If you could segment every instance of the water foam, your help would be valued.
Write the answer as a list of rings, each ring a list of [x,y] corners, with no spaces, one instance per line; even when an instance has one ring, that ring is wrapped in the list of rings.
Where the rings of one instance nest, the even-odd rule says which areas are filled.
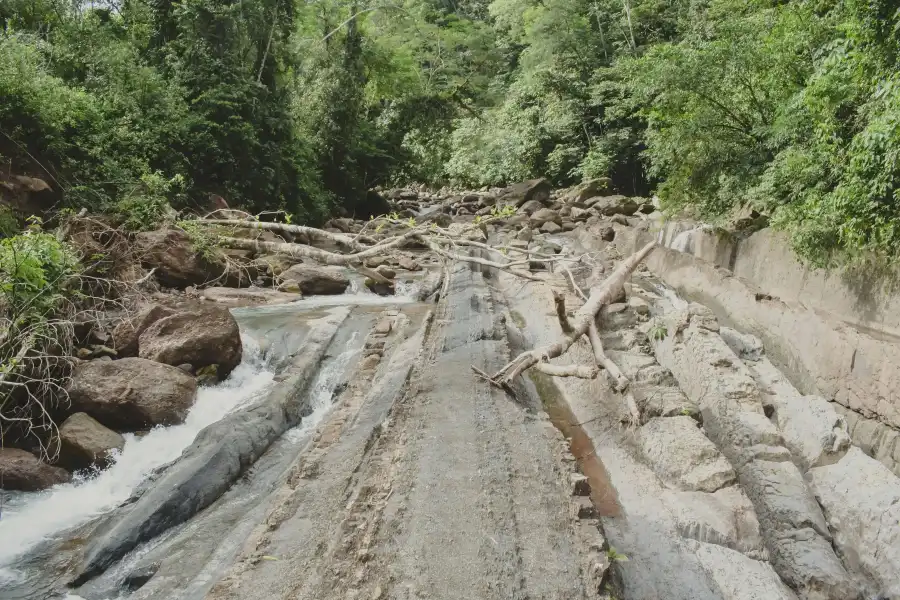
[[[8,507],[0,522],[0,576],[6,579],[15,577],[15,571],[5,567],[15,567],[15,560],[43,541],[54,537],[122,504],[155,469],[178,458],[203,428],[219,420],[230,412],[248,404],[272,386],[274,375],[261,360],[258,343],[249,338],[243,338],[244,359],[227,380],[215,386],[200,388],[195,402],[183,424],[169,427],[157,427],[141,437],[131,434],[125,434],[126,444],[109,468],[99,472],[74,478],[72,482],[20,497],[15,506]]]

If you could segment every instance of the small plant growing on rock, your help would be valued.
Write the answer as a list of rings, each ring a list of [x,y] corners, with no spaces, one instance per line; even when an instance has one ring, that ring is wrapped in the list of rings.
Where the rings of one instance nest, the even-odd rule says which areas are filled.
[[[659,323],[655,323],[650,329],[648,333],[648,337],[652,340],[656,341],[660,341],[664,339],[668,334],[667,328],[663,325]]]
[[[614,547],[610,546],[606,553],[608,558],[612,562],[626,562],[629,560],[627,556],[619,553]]]

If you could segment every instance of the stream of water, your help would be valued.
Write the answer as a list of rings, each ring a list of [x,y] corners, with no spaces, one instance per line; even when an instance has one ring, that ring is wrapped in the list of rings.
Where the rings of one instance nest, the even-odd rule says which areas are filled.
[[[99,472],[78,474],[71,483],[63,484],[38,493],[7,493],[0,525],[0,586],[20,578],[20,574],[15,567],[16,560],[46,540],[63,535],[68,531],[122,504],[155,469],[178,458],[184,449],[191,444],[200,430],[231,412],[252,401],[271,387],[274,375],[262,359],[257,342],[247,336],[243,337],[244,359],[227,380],[215,386],[200,388],[195,402],[184,423],[176,426],[155,428],[144,435],[125,434],[126,444],[109,468]]]

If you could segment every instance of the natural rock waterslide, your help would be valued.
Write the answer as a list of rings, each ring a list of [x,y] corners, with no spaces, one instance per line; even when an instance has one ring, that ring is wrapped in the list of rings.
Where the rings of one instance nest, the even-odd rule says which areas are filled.
[[[802,599],[892,598],[900,592],[900,478],[852,443],[845,417],[821,396],[799,393],[756,337],[722,326],[708,308],[681,300],[650,271],[639,269],[621,289],[612,289],[596,323],[559,355],[549,353],[522,374],[503,379],[531,350],[558,344],[567,329],[578,328],[599,283],[634,249],[626,231],[640,225],[647,202],[600,194],[591,185],[555,198],[543,184],[532,182],[518,189],[519,213],[487,230],[492,245],[534,252],[523,269],[495,269],[477,246],[447,252],[474,252],[475,262],[454,261],[425,277],[442,284],[435,299],[348,294],[236,311],[249,353],[226,382],[202,391],[188,421],[210,394],[226,390],[243,397],[193,431],[175,455],[157,462],[115,501],[28,539],[26,552],[0,550],[0,598],[44,598],[67,594],[87,599],[455,598]],[[466,224],[497,202],[487,193],[439,201],[406,193],[396,208],[420,213],[423,204]],[[79,486],[52,488],[43,498],[22,496],[0,521],[3,544],[42,512],[38,504]],[[81,490],[128,463],[130,436],[118,461]],[[251,364],[263,382],[241,391]],[[549,257],[559,253],[590,259],[565,263]]]

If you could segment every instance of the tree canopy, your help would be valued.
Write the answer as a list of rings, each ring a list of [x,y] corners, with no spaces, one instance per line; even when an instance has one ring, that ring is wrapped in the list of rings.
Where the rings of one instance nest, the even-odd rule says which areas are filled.
[[[253,211],[283,210],[297,222],[319,223],[339,209],[357,212],[371,186],[404,181],[483,186],[542,176],[561,186],[604,175],[624,194],[658,193],[665,207],[716,220],[745,205],[762,211],[789,233],[800,256],[823,266],[868,255],[895,256],[900,248],[900,9],[887,0],[409,0],[397,3],[331,0],[5,0],[0,8],[0,159],[49,180],[70,206],[132,214],[138,207],[160,201],[179,209],[201,206],[210,193]]]

